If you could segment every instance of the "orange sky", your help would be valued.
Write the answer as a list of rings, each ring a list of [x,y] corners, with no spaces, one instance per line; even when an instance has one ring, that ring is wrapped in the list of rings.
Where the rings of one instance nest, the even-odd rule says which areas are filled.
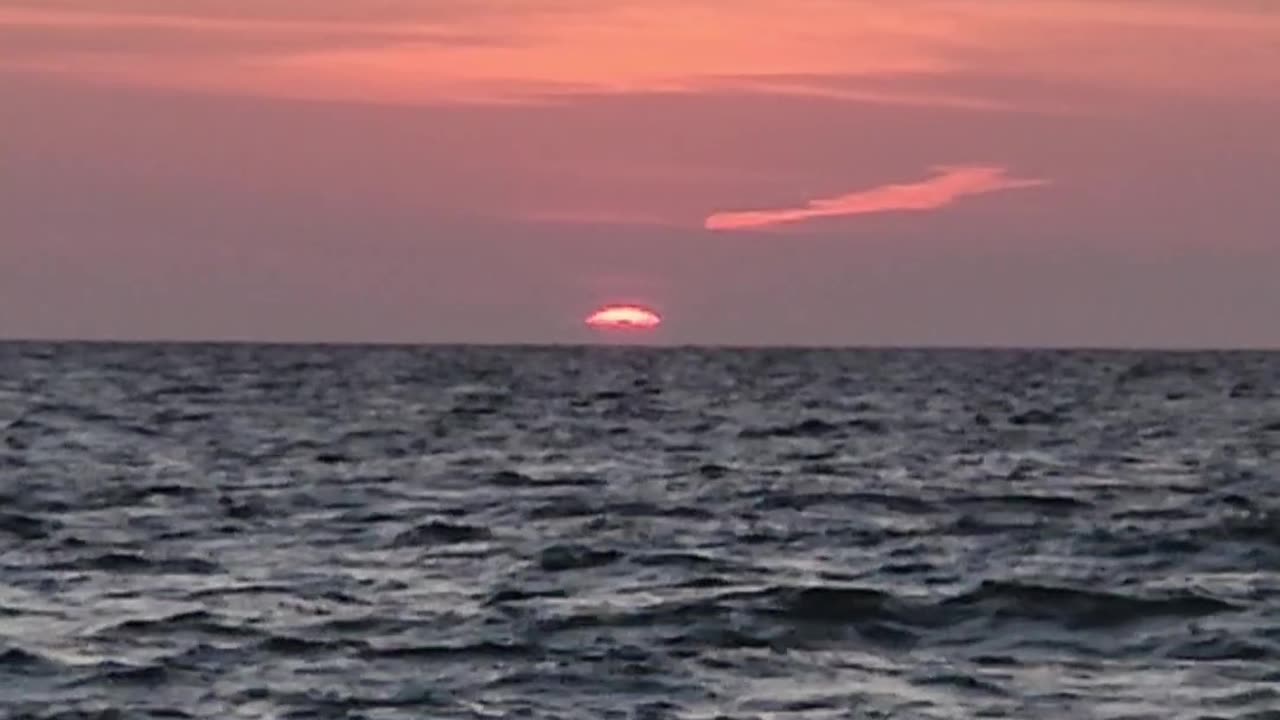
[[[1172,304],[1234,342],[1280,342],[1270,321],[1231,309],[1274,296],[1264,282],[1244,300],[1186,307],[1178,290],[1210,254],[1225,268],[1205,286],[1238,293],[1254,286],[1229,279],[1277,262],[1280,222],[1266,197],[1274,186],[1280,78],[1280,5],[1252,0],[672,0],[392,0],[375,4],[280,0],[0,0],[0,121],[6,142],[0,181],[1,262],[0,301],[39,309],[7,320],[0,333],[388,336],[409,339],[571,337],[580,312],[623,295],[663,304],[672,338],[860,341],[1119,342],[1129,331],[1154,332],[1152,342],[1179,342],[1187,324],[1159,314]],[[1018,275],[1060,278],[1066,266],[1077,267],[1077,281],[1112,283],[1110,319],[1095,332],[1067,283],[1039,315],[1002,310],[1028,289]],[[102,267],[99,306],[57,285],[68,267]],[[964,312],[897,295],[914,282],[973,296]],[[780,224],[788,243],[811,241],[809,249],[778,263],[777,234],[745,240],[741,231]],[[180,208],[201,208],[227,221],[183,233]],[[185,298],[172,313],[131,310],[138,295]],[[870,301],[900,312],[851,318],[825,309]],[[340,308],[336,330],[298,315],[315,304]],[[507,284],[487,296],[461,278],[495,274]],[[190,260],[201,281],[169,287],[173,268]],[[246,282],[269,308],[244,319]],[[811,279],[780,307],[776,295],[798,274]],[[415,282],[409,267],[444,275],[432,291]],[[305,222],[318,207],[340,219],[317,230]],[[744,302],[765,324],[740,320]],[[859,281],[844,288],[835,266]]]
[[[369,13],[338,12],[339,2],[267,3],[234,0],[174,3],[95,0],[12,2],[0,3],[0,29],[20,42],[3,60],[8,67],[58,71],[110,81],[279,95],[405,103],[484,100],[527,100],[568,93],[760,87],[763,80],[794,91],[848,91],[837,79],[887,77],[907,73],[963,74],[1016,71],[1113,87],[1240,95],[1272,88],[1280,77],[1280,12],[1250,0],[912,0],[894,4],[870,0],[750,0],[652,0],[642,4],[601,0],[420,0],[381,4]],[[959,98],[981,102],[1009,100],[956,93]],[[897,94],[889,87],[881,92],[889,101]],[[937,92],[944,102],[954,94]]]

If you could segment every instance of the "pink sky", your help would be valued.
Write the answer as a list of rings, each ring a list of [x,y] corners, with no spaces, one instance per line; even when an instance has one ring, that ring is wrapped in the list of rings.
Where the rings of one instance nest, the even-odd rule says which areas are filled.
[[[604,303],[636,302],[663,309],[663,343],[1280,346],[1280,202],[1280,4],[1243,0],[830,0],[391,0],[374,4],[315,0],[0,0],[0,337],[569,342],[583,339],[582,318]]]

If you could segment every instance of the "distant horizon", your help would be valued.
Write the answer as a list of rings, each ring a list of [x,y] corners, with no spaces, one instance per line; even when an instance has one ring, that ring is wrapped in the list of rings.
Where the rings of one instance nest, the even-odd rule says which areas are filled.
[[[1064,345],[974,344],[847,344],[843,345],[763,344],[747,345],[708,342],[702,343],[623,343],[602,341],[556,342],[521,341],[385,341],[202,339],[144,339],[10,338],[0,337],[0,346],[37,345],[241,347],[367,349],[516,349],[539,350],[623,350],[655,351],[678,350],[769,351],[776,350],[855,352],[1057,352],[1113,354],[1209,354],[1224,353],[1267,354],[1280,353],[1280,346],[1230,346],[1214,347],[1180,346]]]

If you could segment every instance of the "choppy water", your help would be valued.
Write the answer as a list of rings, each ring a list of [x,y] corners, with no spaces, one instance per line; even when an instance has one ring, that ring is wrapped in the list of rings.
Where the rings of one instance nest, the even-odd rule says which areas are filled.
[[[12,717],[405,718],[1279,718],[1280,697],[1280,355],[1222,354],[315,348],[0,344],[0,710]]]

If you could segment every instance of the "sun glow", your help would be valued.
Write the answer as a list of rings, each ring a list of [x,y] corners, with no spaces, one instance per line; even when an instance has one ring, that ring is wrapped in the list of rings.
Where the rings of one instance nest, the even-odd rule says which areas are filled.
[[[637,305],[610,305],[596,311],[586,318],[585,323],[594,328],[604,330],[651,330],[657,328],[663,320],[656,312]]]

